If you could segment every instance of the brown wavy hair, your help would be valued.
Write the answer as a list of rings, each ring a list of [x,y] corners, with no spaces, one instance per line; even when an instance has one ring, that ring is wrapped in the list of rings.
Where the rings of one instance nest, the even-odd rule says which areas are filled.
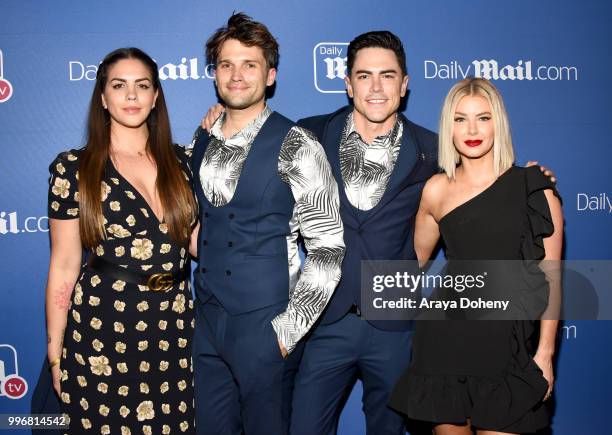
[[[80,234],[83,245],[93,249],[106,235],[103,221],[101,195],[101,185],[109,158],[110,144],[110,116],[107,110],[103,109],[101,97],[107,84],[109,68],[120,60],[133,59],[141,61],[149,71],[154,89],[159,92],[154,108],[146,119],[149,135],[146,146],[148,154],[152,156],[157,166],[156,186],[164,212],[164,220],[167,225],[170,237],[179,243],[184,242],[189,238],[191,227],[196,211],[196,206],[192,191],[181,170],[173,145],[167,108],[156,63],[140,49],[131,47],[118,49],[108,54],[99,66],[88,115],[87,142],[80,159],[79,170],[79,180]]]

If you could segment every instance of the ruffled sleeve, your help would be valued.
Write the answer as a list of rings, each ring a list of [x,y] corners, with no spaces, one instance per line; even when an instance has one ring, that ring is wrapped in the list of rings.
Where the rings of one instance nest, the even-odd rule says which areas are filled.
[[[49,169],[50,175],[48,197],[48,218],[66,220],[79,218],[78,185],[79,150],[70,150],[59,154],[50,165]]]
[[[528,226],[525,231],[521,251],[524,260],[540,260],[544,258],[545,254],[543,239],[552,235],[554,231],[554,227],[548,203],[544,193],[545,190],[550,189],[561,201],[561,197],[556,189],[555,184],[550,181],[549,177],[545,176],[537,166],[533,166],[525,169],[525,179],[527,203],[527,216]]]

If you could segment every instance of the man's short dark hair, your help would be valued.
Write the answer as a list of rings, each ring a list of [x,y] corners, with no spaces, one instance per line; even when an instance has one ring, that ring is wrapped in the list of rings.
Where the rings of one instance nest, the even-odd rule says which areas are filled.
[[[226,26],[220,28],[210,37],[206,43],[206,54],[207,62],[216,65],[223,43],[230,39],[234,39],[249,47],[256,46],[262,49],[268,68],[277,68],[279,60],[279,48],[278,43],[265,25],[254,20],[246,14],[240,12],[232,15],[228,20]]]
[[[365,48],[381,48],[393,51],[404,75],[407,75],[406,57],[402,42],[396,35],[389,31],[371,31],[358,36],[351,41],[348,48],[347,63],[347,71],[350,76],[358,51]]]

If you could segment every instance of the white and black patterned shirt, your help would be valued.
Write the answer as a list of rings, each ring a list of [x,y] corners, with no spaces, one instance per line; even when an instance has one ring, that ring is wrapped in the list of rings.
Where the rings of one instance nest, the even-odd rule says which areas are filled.
[[[272,324],[279,339],[288,351],[292,351],[297,343],[309,330],[327,305],[340,278],[341,265],[344,254],[343,226],[339,212],[339,200],[337,186],[322,147],[310,132],[295,125],[287,135],[281,147],[278,163],[278,175],[290,186],[295,202],[292,218],[289,223],[291,233],[287,238],[289,281],[289,301],[287,309],[273,320]],[[243,167],[254,139],[272,111],[267,105],[256,119],[230,138],[225,139],[221,128],[225,119],[225,113],[217,120],[211,129],[211,138],[204,155],[199,174],[205,197],[216,207],[223,206],[232,199]],[[302,235],[308,254],[301,272],[297,242],[298,234]]]
[[[400,149],[403,131],[403,124],[398,116],[392,129],[385,135],[376,137],[371,144],[366,143],[355,129],[353,114],[352,112],[347,119],[343,133],[339,152],[342,178],[346,195],[351,204],[358,209],[366,211],[375,207],[383,196],[390,176],[393,171]]]

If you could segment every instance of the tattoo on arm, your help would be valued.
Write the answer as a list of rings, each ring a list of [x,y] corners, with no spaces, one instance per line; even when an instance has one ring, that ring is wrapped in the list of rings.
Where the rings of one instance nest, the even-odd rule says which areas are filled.
[[[54,298],[54,302],[57,307],[64,310],[68,310],[71,305],[71,300],[70,298],[72,293],[73,285],[65,281],[60,288],[56,292]]]

